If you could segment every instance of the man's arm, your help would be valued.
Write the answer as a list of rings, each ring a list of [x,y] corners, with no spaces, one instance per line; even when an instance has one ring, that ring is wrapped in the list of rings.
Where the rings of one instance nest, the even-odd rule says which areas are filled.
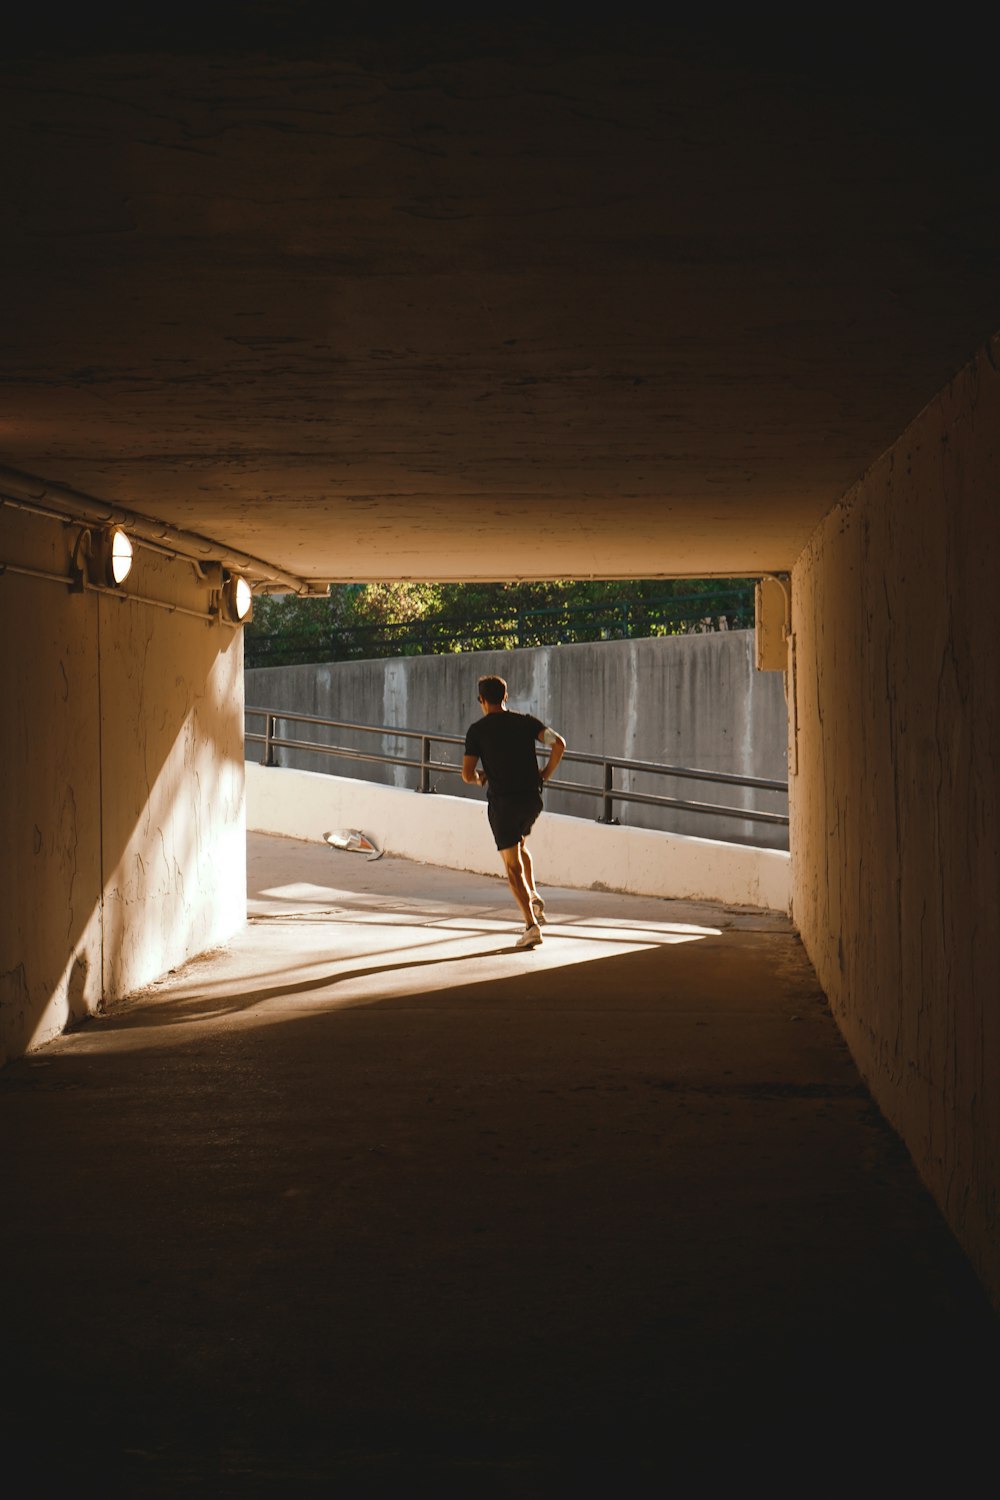
[[[552,777],[561,759],[566,748],[566,742],[562,736],[550,728],[545,727],[538,735],[538,739],[548,746],[550,751],[548,759],[540,774],[541,779],[544,783]]]
[[[462,773],[462,779],[464,783],[485,786],[487,780],[485,771],[477,770],[478,755],[465,754],[463,758]]]

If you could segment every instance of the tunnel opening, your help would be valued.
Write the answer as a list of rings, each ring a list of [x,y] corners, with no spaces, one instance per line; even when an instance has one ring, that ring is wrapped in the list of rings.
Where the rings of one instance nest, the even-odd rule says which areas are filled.
[[[783,674],[761,670],[755,627],[755,580],[746,578],[635,580],[556,580],[515,583],[401,583],[331,585],[325,599],[263,598],[245,635],[248,759],[447,796],[476,796],[459,777],[461,738],[476,709],[474,685],[479,675],[495,673],[508,681],[510,706],[564,728],[570,748],[563,776],[552,785],[547,805],[562,815],[787,851],[787,698]]]

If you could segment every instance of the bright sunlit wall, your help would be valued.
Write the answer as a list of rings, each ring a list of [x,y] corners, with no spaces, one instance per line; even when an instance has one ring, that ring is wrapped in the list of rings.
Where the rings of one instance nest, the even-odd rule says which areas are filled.
[[[76,592],[47,579],[12,573],[0,579],[0,632],[5,713],[2,717],[4,892],[0,922],[0,1058],[15,1055],[94,1011],[102,1001],[135,989],[231,934],[245,916],[245,831],[242,750],[242,633],[208,615],[209,598],[190,563],[142,550],[126,586],[193,613],[172,613],[112,593]],[[65,576],[71,570],[74,535],[65,527],[4,508],[0,513],[1,554],[44,572]]]

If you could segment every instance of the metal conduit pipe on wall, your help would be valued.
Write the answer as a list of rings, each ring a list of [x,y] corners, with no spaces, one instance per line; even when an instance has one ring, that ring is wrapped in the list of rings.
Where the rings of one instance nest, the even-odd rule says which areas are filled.
[[[65,486],[48,482],[38,477],[0,466],[0,502],[64,520],[103,525],[117,524],[125,527],[140,539],[193,562],[218,562],[231,570],[251,574],[264,583],[276,584],[295,594],[322,597],[307,581],[252,555],[235,552],[210,538],[184,530],[124,508],[99,501]]]

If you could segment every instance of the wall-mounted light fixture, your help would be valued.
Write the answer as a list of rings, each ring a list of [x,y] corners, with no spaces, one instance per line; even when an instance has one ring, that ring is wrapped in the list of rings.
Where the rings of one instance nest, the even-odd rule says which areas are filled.
[[[234,624],[246,624],[252,619],[253,605],[251,585],[243,575],[227,572],[221,594],[221,606],[224,617]]]
[[[74,551],[72,562],[73,588],[79,592],[89,585],[96,588],[120,589],[131,572],[134,558],[133,544],[124,530],[119,526],[112,524],[98,529],[87,527],[80,532]]]
[[[209,616],[232,625],[244,625],[252,619],[253,599],[251,584],[244,575],[229,570],[221,562],[200,560],[193,563],[199,582],[210,591]]]
[[[190,559],[193,568],[200,583],[214,593],[220,592],[224,585],[226,574],[221,562]]]
[[[105,584],[110,587],[120,587],[129,575],[133,565],[134,553],[133,544],[123,529],[117,526],[104,528],[98,535],[96,547],[98,566]]]

